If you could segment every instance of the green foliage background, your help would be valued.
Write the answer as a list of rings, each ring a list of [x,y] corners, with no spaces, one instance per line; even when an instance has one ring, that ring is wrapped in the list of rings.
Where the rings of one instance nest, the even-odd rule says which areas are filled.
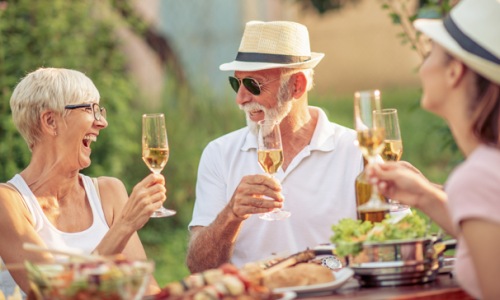
[[[8,2],[6,9],[0,9],[0,182],[5,182],[28,165],[31,156],[28,147],[13,125],[9,102],[13,90],[22,77],[40,67],[60,67],[74,69],[84,72],[94,82],[101,94],[101,104],[107,108],[109,127],[102,132],[97,142],[93,144],[92,165],[81,172],[91,176],[111,176],[121,178],[129,190],[149,172],[141,158],[140,135],[141,115],[151,109],[151,104],[141,100],[138,89],[128,75],[125,57],[120,50],[120,42],[112,32],[118,25],[116,20],[102,17],[105,10],[112,8],[107,1],[92,0],[72,1],[59,0],[45,1],[16,0]],[[167,117],[167,125],[171,150],[170,161],[163,172],[167,178],[168,199],[165,205],[178,211],[176,217],[164,219],[153,219],[139,232],[149,256],[156,259],[159,282],[164,283],[187,276],[187,268],[183,265],[187,241],[187,225],[191,217],[198,160],[206,143],[217,136],[243,125],[244,119],[235,117],[236,106],[228,105],[208,95],[194,95],[174,81],[166,83],[164,100],[156,111],[164,112]]]
[[[149,172],[141,160],[140,137],[141,115],[151,108],[151,104],[141,100],[138,89],[127,73],[126,61],[120,49],[120,42],[112,32],[117,25],[116,20],[103,17],[102,12],[113,7],[106,0],[82,0],[78,1],[56,0],[51,1],[13,0],[8,2],[7,9],[0,9],[0,182],[4,182],[29,164],[30,153],[24,141],[13,126],[9,105],[9,99],[17,82],[28,73],[40,67],[60,67],[76,69],[86,73],[94,82],[101,94],[101,104],[107,108],[109,125],[93,146],[92,165],[81,172],[91,176],[113,176],[122,179],[129,190]],[[207,86],[205,94],[195,94],[173,81],[168,81],[166,85],[162,103],[155,111],[165,112],[171,151],[169,162],[163,173],[167,179],[168,199],[164,206],[177,210],[178,214],[174,217],[163,219],[151,219],[139,233],[149,256],[156,261],[156,277],[160,285],[182,278],[189,273],[184,263],[188,237],[187,226],[190,219],[194,200],[196,175],[199,158],[204,147],[210,140],[244,125],[244,117],[235,104],[234,95],[228,87],[228,95],[222,100],[211,95]],[[450,168],[460,160],[459,156],[447,147],[439,148],[442,142],[444,122],[418,108],[419,88],[414,89],[382,91],[384,107],[398,107],[405,150],[403,158],[420,168],[432,181],[443,182]],[[311,104],[323,107],[332,120],[352,128],[352,95],[318,95],[312,91],[310,98]]]
[[[62,0],[40,1],[19,0],[9,2],[6,9],[0,11],[0,116],[0,181],[6,181],[28,164],[30,157],[29,150],[13,125],[10,113],[9,99],[15,86],[24,75],[41,67],[61,67],[80,70],[93,80],[101,94],[102,103],[110,113],[108,117],[110,126],[101,135],[93,150],[93,164],[84,173],[94,176],[103,175],[120,176],[129,168],[128,164],[136,154],[137,145],[128,138],[137,136],[138,123],[131,120],[138,119],[137,104],[133,101],[137,94],[137,90],[132,81],[128,78],[122,53],[118,49],[119,43],[112,34],[113,24],[103,19],[96,19],[95,12],[96,6],[94,1],[66,1]]]

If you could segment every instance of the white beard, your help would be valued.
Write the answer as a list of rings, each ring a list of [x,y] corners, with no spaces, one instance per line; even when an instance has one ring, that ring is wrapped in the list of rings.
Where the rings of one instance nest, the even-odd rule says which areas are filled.
[[[279,90],[277,105],[273,108],[267,109],[263,106],[259,104],[254,102],[239,106],[241,110],[245,111],[246,115],[246,119],[247,125],[253,134],[257,135],[258,131],[258,124],[250,119],[250,112],[257,110],[262,110],[264,113],[266,119],[275,121],[279,123],[288,115],[291,110],[292,106],[292,98],[287,97],[286,93],[282,92],[287,88]]]

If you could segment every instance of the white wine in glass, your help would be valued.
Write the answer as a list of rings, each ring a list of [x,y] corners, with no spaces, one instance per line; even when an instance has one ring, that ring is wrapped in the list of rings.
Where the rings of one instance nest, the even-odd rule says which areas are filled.
[[[284,159],[282,147],[280,130],[278,122],[267,120],[262,120],[258,122],[258,161],[259,163],[266,173],[273,177],[283,163]],[[283,209],[275,208],[273,211],[261,214],[259,218],[271,221],[274,220],[281,220],[289,217],[291,213]]]
[[[392,139],[390,140],[386,138],[384,141],[384,148],[381,154],[382,158],[386,161],[399,161],[402,155],[403,151],[402,141],[400,140],[396,140]]]
[[[403,153],[403,147],[398,119],[397,109],[392,108],[388,108],[377,111],[374,112],[374,118],[376,122],[385,128],[384,149],[381,154],[382,158],[386,161],[399,161]]]
[[[398,161],[401,159],[403,152],[403,146],[400,129],[397,110],[393,108],[388,108],[378,111],[374,112],[374,119],[376,123],[381,124],[385,129],[384,148],[381,154],[382,158],[386,161]],[[389,199],[389,203],[391,204],[390,212],[396,212],[401,211],[410,207],[400,203],[396,200],[392,199]]]
[[[381,124],[377,124],[374,119],[374,112],[381,110],[380,94],[380,90],[370,90],[366,91],[359,91],[355,92],[354,103],[354,110],[355,128],[357,132],[357,143],[364,157],[369,164],[375,163],[384,148],[385,129]],[[358,211],[360,215],[364,215],[364,218],[368,219],[372,218],[368,215],[373,215],[378,219],[382,217],[389,211],[390,205],[386,202],[384,198],[379,195],[376,185],[371,185],[371,192],[370,196],[366,202],[358,203]],[[358,188],[358,182],[355,187]]]
[[[169,149],[166,128],[164,114],[160,113],[155,114],[144,114],[142,118],[142,159],[151,171],[156,174],[160,174],[167,163],[169,158]],[[155,218],[172,216],[176,214],[175,211],[167,209],[162,206],[162,207],[154,212],[151,216]]]

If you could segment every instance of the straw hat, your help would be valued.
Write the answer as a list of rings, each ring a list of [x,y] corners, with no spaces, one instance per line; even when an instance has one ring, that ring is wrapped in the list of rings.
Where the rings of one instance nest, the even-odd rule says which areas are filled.
[[[303,25],[294,22],[284,21],[263,22],[261,21],[250,21],[246,25],[237,55],[234,61],[220,65],[220,70],[227,71],[231,70],[246,71],[254,71],[275,68],[314,68],[325,55],[321,53],[310,52],[309,36],[307,28]]]
[[[421,19],[414,22],[415,27],[447,50],[454,56],[465,63],[469,67],[493,82],[500,84],[500,0],[462,0],[453,8],[448,17],[443,20],[429,20]]]

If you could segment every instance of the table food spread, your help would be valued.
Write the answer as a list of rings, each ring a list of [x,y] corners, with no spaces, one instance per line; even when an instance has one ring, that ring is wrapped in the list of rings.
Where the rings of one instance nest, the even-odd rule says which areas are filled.
[[[344,219],[332,227],[332,244],[302,251],[286,257],[275,257],[271,260],[250,263],[241,268],[228,264],[199,273],[194,273],[183,279],[165,285],[158,294],[142,298],[148,278],[152,273],[154,267],[151,262],[134,262],[123,260],[103,260],[58,264],[26,264],[32,286],[33,299],[141,299],[153,300],[182,299],[257,299],[284,300],[307,297],[320,298],[325,295],[338,295],[341,299],[345,294],[349,298],[359,292],[359,288],[374,288],[420,285],[424,286],[434,281],[442,271],[450,272],[450,258],[445,258],[443,254],[446,249],[453,247],[455,243],[444,243],[440,237],[427,235],[427,227],[424,220],[414,213],[395,220],[387,219],[378,223],[348,219]],[[451,282],[440,280],[444,284],[454,286]]]

